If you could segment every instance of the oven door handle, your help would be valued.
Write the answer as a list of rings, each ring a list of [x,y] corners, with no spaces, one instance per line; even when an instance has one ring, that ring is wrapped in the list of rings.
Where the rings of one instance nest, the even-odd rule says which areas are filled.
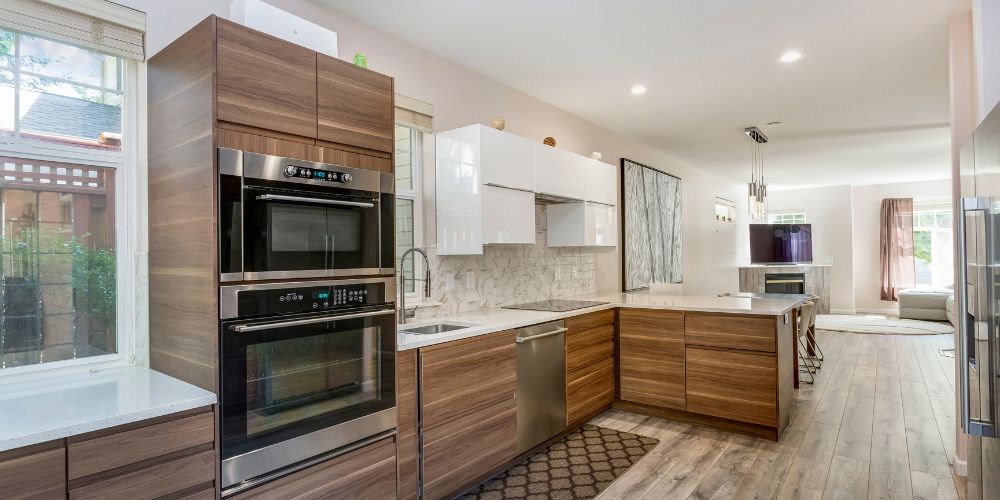
[[[395,314],[393,309],[386,310],[321,317],[271,323],[266,323],[247,325],[234,325],[229,328],[238,333],[242,333],[288,327],[344,320]]]
[[[301,202],[319,204],[346,206],[369,208],[373,208],[375,203],[369,202],[357,202],[318,198],[304,197],[286,195],[270,194],[263,194],[256,197],[257,200],[273,201],[284,201]]]

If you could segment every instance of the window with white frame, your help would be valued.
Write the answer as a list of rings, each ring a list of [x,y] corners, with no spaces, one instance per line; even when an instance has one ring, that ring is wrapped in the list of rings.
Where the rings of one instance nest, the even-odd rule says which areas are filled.
[[[13,30],[0,19],[0,375],[90,363],[125,364],[134,355],[136,276],[134,256],[141,244],[137,201],[142,194],[139,171],[145,165],[139,154],[139,106],[142,96],[141,30],[138,39],[138,56],[117,42],[102,51],[103,33],[135,30],[41,2],[26,1],[0,7],[12,19],[50,19],[36,27],[29,22]],[[113,6],[109,12],[120,12],[129,20],[144,26],[144,14]],[[114,5],[102,0],[78,1],[81,11],[88,5]],[[79,25],[93,28],[94,36],[81,35]],[[57,21],[83,20],[87,23],[58,26]],[[73,43],[73,36],[83,36],[87,43]]]
[[[398,261],[407,249],[422,246],[420,221],[422,220],[420,195],[421,147],[422,133],[417,129],[397,124],[395,128],[395,167],[396,189],[396,257]],[[406,290],[401,290],[401,293],[416,295],[417,286],[414,281],[418,268],[422,263],[411,254],[401,265],[400,273],[406,277]]]
[[[914,257],[916,285],[920,288],[943,288],[953,284],[953,254],[952,224],[953,216],[950,198],[937,198],[914,198],[913,227]]]
[[[792,211],[768,212],[768,223],[773,224],[801,224],[806,223],[806,213],[801,210],[796,210]]]

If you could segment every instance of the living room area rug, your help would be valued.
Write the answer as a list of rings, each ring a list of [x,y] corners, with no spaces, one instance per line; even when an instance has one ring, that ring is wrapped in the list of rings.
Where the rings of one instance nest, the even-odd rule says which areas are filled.
[[[948,322],[929,321],[893,318],[879,315],[816,315],[816,330],[823,330],[869,334],[902,335],[933,335],[954,333],[954,327]]]
[[[538,452],[459,497],[464,500],[533,499],[574,500],[594,498],[650,451],[659,443],[657,439],[587,424],[550,445],[545,450]]]

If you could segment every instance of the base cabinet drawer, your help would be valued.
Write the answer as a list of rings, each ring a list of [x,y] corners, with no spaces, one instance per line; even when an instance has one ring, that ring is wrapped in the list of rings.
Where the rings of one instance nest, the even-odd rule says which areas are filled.
[[[580,332],[569,331],[566,338],[566,372],[571,375],[574,371],[585,368],[604,359],[614,357],[614,330],[612,325],[603,326]]]
[[[251,490],[227,498],[242,500],[253,499],[312,500],[340,498],[349,499],[370,499],[374,500],[391,499],[396,497],[396,459],[395,440],[390,437],[281,478]]]
[[[771,426],[777,426],[777,398],[776,394],[777,374],[776,357],[772,355],[687,347],[687,411],[756,424]]]
[[[58,441],[0,453],[0,498],[13,500],[58,499],[65,499],[66,487],[65,449],[60,441]]]
[[[515,398],[511,397],[504,401],[423,431],[423,475],[424,497],[431,500],[451,497],[460,493],[463,488],[473,485],[476,481],[485,480],[487,475],[516,456],[517,426],[517,411]]]
[[[574,424],[613,402],[614,398],[614,358],[606,358],[601,361],[571,373],[567,381],[567,425]]]
[[[709,346],[724,348],[768,352],[775,352],[776,344],[776,326],[774,317],[725,314],[687,313],[685,317],[685,340],[688,345]]]
[[[97,500],[113,498],[144,499],[153,499],[211,483],[214,479],[217,458],[214,450],[208,450],[190,456],[174,459],[167,462],[154,463],[105,480],[100,480],[91,484],[76,485],[70,482],[69,499],[74,500]]]

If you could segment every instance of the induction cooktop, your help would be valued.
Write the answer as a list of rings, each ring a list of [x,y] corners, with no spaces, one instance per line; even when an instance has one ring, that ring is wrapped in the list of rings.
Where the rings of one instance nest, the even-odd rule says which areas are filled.
[[[531,310],[553,312],[564,312],[607,304],[609,302],[578,300],[554,299],[543,301],[512,305],[502,307],[506,309]]]

